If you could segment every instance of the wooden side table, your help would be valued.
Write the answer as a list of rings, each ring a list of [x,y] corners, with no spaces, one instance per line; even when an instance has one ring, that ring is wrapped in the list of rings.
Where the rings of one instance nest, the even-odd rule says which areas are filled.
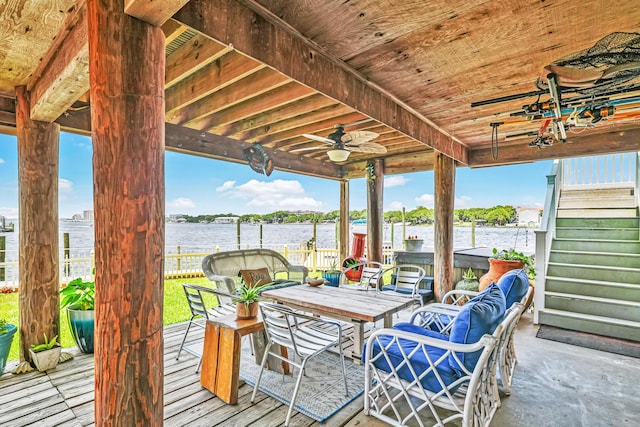
[[[200,384],[228,404],[237,404],[238,396],[242,336],[253,334],[254,352],[257,363],[261,363],[266,344],[266,337],[261,316],[253,319],[241,320],[237,319],[235,313],[220,317],[211,319],[206,322]],[[289,373],[288,364],[275,361],[269,361],[271,366],[285,373]]]

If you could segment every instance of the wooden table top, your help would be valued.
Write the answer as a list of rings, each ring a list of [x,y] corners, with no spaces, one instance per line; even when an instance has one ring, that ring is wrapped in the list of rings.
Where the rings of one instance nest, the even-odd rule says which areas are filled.
[[[367,322],[376,322],[388,314],[392,314],[405,308],[410,307],[413,303],[413,299],[386,295],[376,295],[375,291],[354,290],[328,286],[312,287],[308,285],[300,285],[262,292],[262,296],[285,304],[289,304],[308,309],[337,315]]]
[[[262,317],[259,312],[257,318],[247,319],[238,319],[235,313],[232,313],[227,315],[218,317],[212,317],[207,321],[219,325],[222,327],[240,332],[241,335],[245,335],[253,332],[262,330],[264,329]]]

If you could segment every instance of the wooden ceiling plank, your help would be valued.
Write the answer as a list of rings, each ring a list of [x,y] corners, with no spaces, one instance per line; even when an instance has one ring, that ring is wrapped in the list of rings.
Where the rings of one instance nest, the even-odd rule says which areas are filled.
[[[161,28],[165,36],[165,46],[168,45],[176,39],[189,28],[176,20],[170,19],[163,24]]]
[[[208,157],[226,161],[232,161],[236,163],[246,164],[247,162],[244,156],[243,149],[251,145],[223,136],[216,135],[171,124],[166,124],[166,146],[168,150],[176,151]],[[340,166],[329,162],[323,162],[310,159],[277,150],[270,149],[266,152],[271,156],[275,169],[295,173],[331,179],[340,179],[341,171]]]
[[[217,127],[213,133],[224,135],[230,135],[244,132],[264,126],[270,126],[271,123],[287,120],[298,116],[310,114],[316,111],[330,106],[337,105],[336,101],[321,94],[316,93],[297,100],[291,99],[274,108],[265,111],[253,110],[259,114],[253,114],[239,119],[234,123],[221,127]]]
[[[640,151],[640,128],[625,128],[625,129],[602,133],[576,136],[568,135],[567,142],[563,144],[557,142],[552,146],[540,149],[518,145],[512,145],[504,147],[499,146],[497,161],[492,158],[490,148],[485,148],[473,150],[469,150],[469,167],[482,167],[566,158],[626,152]]]
[[[259,113],[286,105],[315,94],[313,90],[295,82],[290,82],[284,85],[226,108],[195,121],[187,123],[188,126],[198,129],[210,129],[213,133],[222,134],[227,134],[234,133],[226,125],[252,117]],[[217,132],[215,129],[221,129]]]
[[[387,157],[384,158],[384,176],[397,174],[419,172],[427,170],[433,170],[434,158],[434,150],[422,150],[414,152],[404,153]],[[355,161],[350,161],[342,165],[343,175],[345,179],[352,179],[363,178],[365,175],[365,168],[369,160],[359,160]]]
[[[68,16],[56,39],[35,72],[28,85],[31,92],[31,119],[40,121],[52,122],[62,114],[77,100],[89,90],[89,83],[87,11],[85,1],[81,0],[76,10]]]
[[[297,116],[290,119],[277,122],[258,128],[243,132],[237,135],[237,139],[244,141],[250,141],[261,142],[268,138],[271,133],[276,133],[297,128],[306,124],[306,123],[320,121],[329,119],[352,112],[351,108],[340,104],[336,104],[310,113]]]
[[[327,119],[314,122],[305,123],[298,127],[281,132],[276,133],[272,133],[262,138],[260,142],[261,144],[274,147],[279,149],[279,142],[288,140],[292,138],[299,137],[304,133],[318,134],[319,132],[330,133],[336,123],[348,123],[366,119],[368,118],[360,113],[352,111],[341,116],[337,116]]]
[[[202,129],[207,127],[197,122],[205,118],[210,115],[241,102],[243,102],[271,90],[291,82],[289,78],[269,68],[262,68],[230,85],[220,89],[192,103],[165,115],[167,121],[176,124],[184,125],[193,128]]]
[[[231,51],[230,53],[205,66],[195,73],[183,80],[170,87],[166,92],[165,96],[166,100],[166,112],[170,113],[177,109],[196,101],[251,74],[264,67],[264,65],[245,56]]]
[[[166,60],[165,88],[170,87],[178,81],[195,72],[229,52],[232,49],[216,42],[205,36],[198,34],[182,46],[168,56]]]
[[[348,71],[345,67],[338,65],[338,61],[327,57],[314,50],[301,38],[295,37],[235,0],[218,0],[212,1],[192,0],[176,14],[175,19],[210,36],[223,43],[232,45],[240,51],[272,67],[296,80],[426,144],[453,158],[466,163],[466,148],[424,118],[365,81],[352,70]]]
[[[190,0],[125,0],[124,8],[124,12],[129,15],[133,16],[150,24],[159,27],[169,20],[176,12],[186,4]]]

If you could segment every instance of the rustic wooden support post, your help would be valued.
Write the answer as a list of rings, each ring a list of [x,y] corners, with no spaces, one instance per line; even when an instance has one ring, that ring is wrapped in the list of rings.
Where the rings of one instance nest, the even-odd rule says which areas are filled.
[[[164,180],[165,126],[164,111],[165,39],[161,29],[124,14],[124,0],[107,1],[88,0],[89,59],[93,146],[95,233],[96,261],[95,420],[96,426],[161,426],[163,422],[163,374],[164,368],[163,325],[164,215]]]
[[[339,239],[338,252],[339,260],[337,260],[337,265],[349,255],[349,227],[350,223],[349,212],[349,181],[345,180],[340,180],[340,207],[339,230]]]
[[[373,169],[373,176],[367,176],[367,235],[367,260],[381,262],[383,261],[382,244],[383,203],[383,179],[384,181],[383,161],[379,159],[372,161]]]
[[[43,341],[43,334],[52,337],[59,334],[59,261],[58,206],[59,132],[59,124],[30,120],[30,94],[23,85],[16,88],[17,101],[16,116],[18,143],[18,171],[20,230],[19,237],[19,269],[20,361],[28,360],[30,345]]]
[[[5,268],[3,264],[4,264],[6,257],[6,236],[0,236],[0,282],[4,282],[5,280]]]
[[[241,248],[241,234],[240,219],[238,218],[236,222],[237,248],[239,251]]]
[[[259,226],[259,238],[260,248],[263,248],[263,226],[262,222]]]
[[[65,279],[68,279],[70,275],[70,266],[69,262],[70,256],[70,236],[68,232],[64,233],[63,234],[63,249],[64,265],[64,269]]]
[[[453,289],[454,271],[453,236],[455,185],[455,160],[441,153],[437,153],[435,157],[434,172],[435,215],[434,236],[434,282],[436,299],[440,301],[446,292]]]

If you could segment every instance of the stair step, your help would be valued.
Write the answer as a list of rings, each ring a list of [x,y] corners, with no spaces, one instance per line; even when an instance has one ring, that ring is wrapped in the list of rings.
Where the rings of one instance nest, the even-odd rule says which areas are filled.
[[[582,209],[605,208],[633,208],[637,207],[635,196],[627,196],[623,198],[619,197],[599,197],[577,198],[565,198],[561,197],[559,203],[559,209]]]
[[[593,297],[609,298],[613,299],[640,302],[640,284],[590,280],[564,277],[552,276],[547,275],[545,282],[545,291],[581,295]]]
[[[610,318],[611,317],[589,315],[545,308],[539,312],[539,323],[568,329],[624,339],[636,341],[640,341],[640,322],[636,322]]]
[[[636,322],[640,322],[640,302],[620,300],[614,299],[556,292],[551,292],[545,291],[545,308],[555,309],[560,310],[597,316],[608,317]]]
[[[625,241],[619,240],[585,239],[586,240],[576,239],[561,239],[555,238],[552,243],[551,250],[585,251],[603,252],[612,253],[626,253],[635,254],[640,253],[640,242]]]
[[[557,212],[557,217],[560,218],[624,218],[637,217],[637,208],[616,208],[606,209],[602,208],[592,209],[563,209],[559,208]]]
[[[608,228],[600,227],[596,228],[592,227],[556,227],[556,238],[589,239],[625,240],[632,240],[639,241],[640,231],[638,228]]]
[[[593,251],[584,251],[558,250],[552,249],[550,252],[549,261],[558,263],[573,264],[584,264],[585,259],[589,260],[589,264],[603,266],[640,268],[640,254],[634,253],[612,253]]]
[[[570,189],[562,189],[559,195],[563,198],[574,198],[597,197],[621,197],[633,195],[635,194],[633,184],[628,184],[623,186],[614,188],[592,188]]]
[[[610,281],[622,283],[640,283],[640,268],[615,267],[607,266],[597,266],[585,264],[572,264],[548,262],[547,270],[547,274],[551,276],[568,277],[579,279]]]
[[[556,228],[563,227],[582,227],[627,228],[640,228],[640,218],[636,217],[631,217],[629,218],[556,218]]]

